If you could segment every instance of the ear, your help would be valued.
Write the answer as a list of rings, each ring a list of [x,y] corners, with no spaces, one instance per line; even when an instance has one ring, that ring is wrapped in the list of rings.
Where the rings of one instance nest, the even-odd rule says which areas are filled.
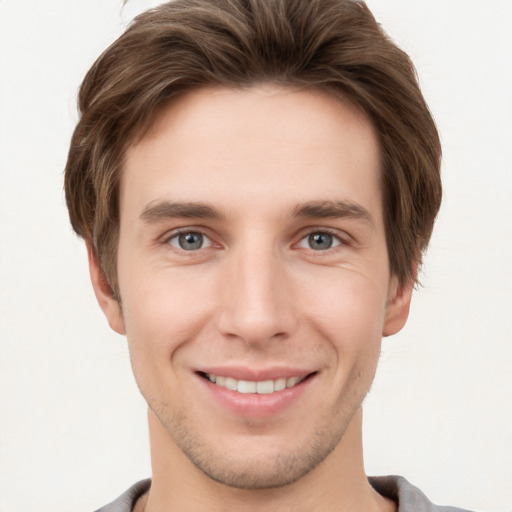
[[[122,335],[126,334],[125,326],[120,303],[115,297],[111,287],[107,280],[91,247],[87,243],[87,250],[88,256],[90,277],[97,300],[101,308],[104,313],[111,328],[116,332]]]
[[[417,273],[417,265],[414,265],[413,274],[409,281],[400,284],[396,276],[391,277],[385,321],[382,333],[384,337],[398,333],[404,326],[408,318],[409,314],[411,300]]]

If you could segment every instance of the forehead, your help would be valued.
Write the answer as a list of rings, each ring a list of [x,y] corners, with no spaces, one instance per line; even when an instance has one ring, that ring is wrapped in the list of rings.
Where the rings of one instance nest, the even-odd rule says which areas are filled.
[[[314,200],[350,200],[374,206],[377,192],[380,206],[380,161],[378,139],[371,123],[365,115],[328,93],[316,90],[300,90],[270,85],[263,85],[246,89],[206,88],[191,92],[172,102],[159,113],[152,128],[142,140],[128,149],[121,184],[121,202],[140,209],[150,202],[163,198],[209,202],[230,199],[224,208],[244,207],[247,201],[259,198],[253,205],[283,202],[283,207],[293,207],[292,201],[297,203]]]

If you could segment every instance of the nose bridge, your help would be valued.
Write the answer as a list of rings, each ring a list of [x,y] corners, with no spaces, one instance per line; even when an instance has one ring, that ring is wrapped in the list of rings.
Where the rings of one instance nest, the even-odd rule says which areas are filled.
[[[226,264],[229,268],[228,275],[220,303],[219,328],[225,335],[235,336],[248,342],[255,343],[278,337],[286,337],[293,330],[295,321],[294,310],[287,284],[284,258],[269,241],[247,236],[243,242],[233,248]]]

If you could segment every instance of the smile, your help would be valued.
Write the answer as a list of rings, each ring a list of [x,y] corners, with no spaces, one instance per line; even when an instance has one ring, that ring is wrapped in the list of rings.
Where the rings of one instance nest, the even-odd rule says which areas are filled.
[[[291,388],[303,381],[307,377],[298,377],[280,378],[273,380],[256,381],[238,380],[230,377],[219,376],[207,373],[205,375],[208,380],[218,386],[223,387],[229,390],[245,394],[269,394],[289,388]]]

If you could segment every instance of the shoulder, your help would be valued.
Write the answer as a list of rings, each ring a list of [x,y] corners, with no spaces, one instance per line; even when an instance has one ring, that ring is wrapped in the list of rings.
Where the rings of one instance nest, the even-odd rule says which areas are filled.
[[[132,512],[137,499],[149,489],[151,482],[150,478],[138,482],[131,487],[115,500],[112,502],[97,510],[96,512]]]
[[[420,489],[409,483],[404,477],[398,476],[382,476],[380,477],[369,477],[369,480],[374,489],[382,495],[394,501],[398,504],[398,512],[470,512],[468,510],[452,507],[434,505]]]
[[[398,476],[382,476],[380,477],[369,477],[369,480],[374,489],[382,495],[394,501],[398,504],[398,512],[470,512],[468,510],[452,507],[434,505],[420,489],[409,483],[404,477]],[[97,510],[96,512],[132,512],[137,499],[149,489],[152,480],[148,479],[139,482],[131,487],[114,501]]]

